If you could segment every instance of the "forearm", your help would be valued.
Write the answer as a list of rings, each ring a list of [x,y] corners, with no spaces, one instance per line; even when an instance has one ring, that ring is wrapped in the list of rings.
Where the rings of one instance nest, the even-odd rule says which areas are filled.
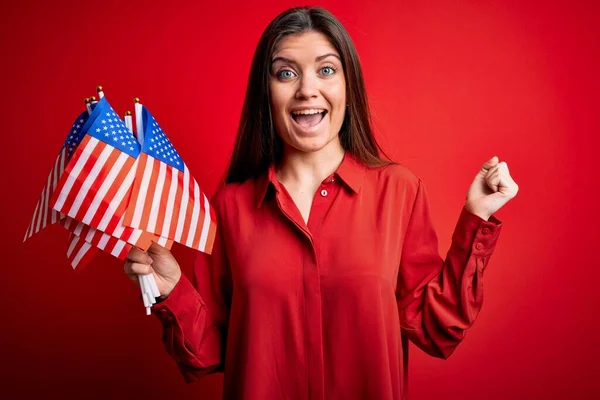
[[[186,277],[182,276],[180,280],[169,296],[153,306],[153,312],[161,321],[163,328],[163,335],[162,339],[167,353],[175,360],[182,374],[187,382],[193,381],[209,373],[216,372],[222,368],[222,350],[224,346],[224,335],[214,323],[209,311],[200,295]]]
[[[433,253],[429,264],[439,266],[431,269],[432,273],[413,294],[400,309],[400,316],[402,332],[421,349],[432,356],[445,359],[450,356],[465,336],[467,330],[474,322],[482,306],[483,298],[483,272],[488,264],[498,238],[501,222],[492,216],[487,221],[470,213],[468,209],[463,209],[452,238],[452,243],[445,260]]]

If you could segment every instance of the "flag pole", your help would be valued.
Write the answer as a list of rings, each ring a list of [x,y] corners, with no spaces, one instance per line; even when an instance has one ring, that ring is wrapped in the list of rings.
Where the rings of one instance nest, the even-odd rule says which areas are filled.
[[[91,108],[91,101],[89,97],[87,98],[85,98],[84,101],[88,114],[89,115],[90,115],[92,111]]]
[[[139,98],[135,96],[134,101],[135,105],[134,112],[135,110],[136,126],[136,130],[138,141],[142,147],[144,143],[144,130],[142,116],[142,105]]]
[[[97,93],[99,97],[99,99],[102,99],[104,97],[103,88],[101,85],[98,85],[96,88]]]
[[[156,303],[155,297],[160,296],[153,274],[144,274],[142,275],[138,275],[138,279],[147,315],[151,315],[151,306]],[[143,122],[141,116],[141,106],[139,98],[134,98],[136,117],[136,137],[140,142],[140,137],[143,137]],[[133,124],[131,112],[127,110],[125,120],[126,125],[133,133]]]

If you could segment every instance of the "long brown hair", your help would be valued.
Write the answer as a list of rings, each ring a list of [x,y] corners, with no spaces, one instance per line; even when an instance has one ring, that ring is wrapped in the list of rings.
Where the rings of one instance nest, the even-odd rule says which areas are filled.
[[[345,76],[348,107],[339,134],[342,147],[360,161],[369,166],[382,166],[391,162],[380,157],[380,152],[386,155],[374,138],[370,114],[360,61],[352,40],[343,25],[329,11],[317,6],[291,8],[278,15],[267,27],[260,38],[252,60],[246,94],[236,140],[225,182],[243,182],[250,178],[255,178],[266,171],[272,162],[278,163],[283,155],[283,141],[275,132],[271,113],[268,81],[272,55],[278,42],[287,35],[293,35],[315,30],[325,35],[336,49],[340,55]]]

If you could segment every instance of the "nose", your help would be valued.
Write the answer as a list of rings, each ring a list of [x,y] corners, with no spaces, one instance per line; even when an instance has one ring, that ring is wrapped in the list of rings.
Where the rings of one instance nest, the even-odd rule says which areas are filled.
[[[298,99],[306,99],[317,96],[319,90],[318,87],[318,78],[311,76],[308,74],[304,74],[300,80],[299,86],[295,97]]]

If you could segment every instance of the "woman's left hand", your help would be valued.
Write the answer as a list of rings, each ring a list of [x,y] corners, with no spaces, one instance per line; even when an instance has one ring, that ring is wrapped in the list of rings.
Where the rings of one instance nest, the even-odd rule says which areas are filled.
[[[476,176],[468,191],[465,206],[472,213],[486,220],[511,199],[515,197],[519,189],[517,183],[511,178],[507,164],[503,160],[501,163],[496,155],[489,160],[485,162]]]

